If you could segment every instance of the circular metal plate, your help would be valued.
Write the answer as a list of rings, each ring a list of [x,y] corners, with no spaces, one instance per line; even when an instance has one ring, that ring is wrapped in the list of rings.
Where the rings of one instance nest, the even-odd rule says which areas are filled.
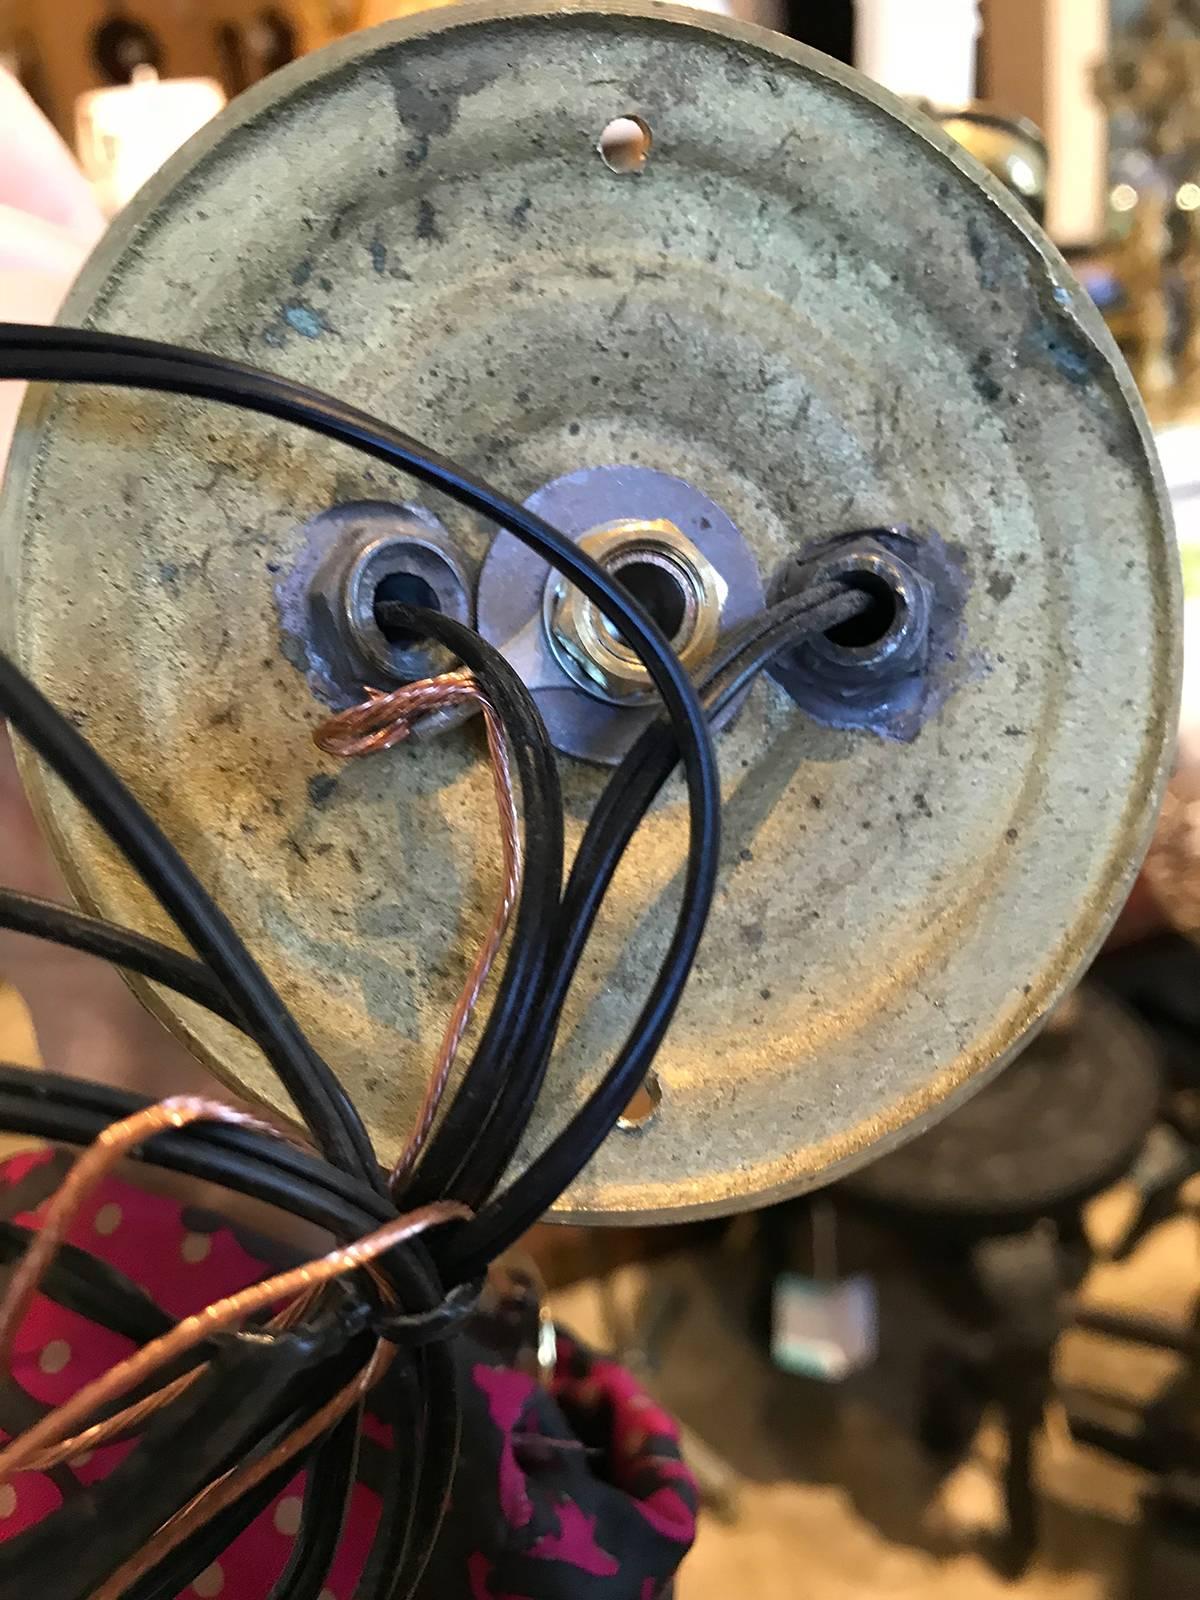
[[[1012,1051],[1098,944],[1142,849],[1176,710],[1177,584],[1161,486],[1125,368],[1060,261],[996,186],[928,122],[844,69],[779,37],[674,10],[452,7],[358,38],[274,76],[189,146],[116,224],[67,306],[66,317],[248,358],[378,410],[522,496],[583,466],[640,462],[695,484],[731,515],[767,573],[799,544],[837,530],[902,522],[935,529],[960,549],[968,574],[966,682],[910,745],[814,728],[773,684],[761,683],[719,745],[727,806],[723,880],[701,959],[659,1062],[661,1109],[638,1133],[615,1132],[567,1197],[565,1210],[625,1218],[696,1215],[794,1192],[857,1164],[978,1082]],[[322,710],[281,652],[272,587],[311,515],[339,501],[421,499],[479,557],[493,532],[350,453],[268,421],[169,398],[78,391],[38,397],[26,413],[6,500],[7,629],[25,666],[123,772],[223,901],[362,1106],[387,1156],[407,1131],[443,1023],[497,894],[493,801],[474,730],[343,769],[317,754],[308,737]],[[608,1061],[668,937],[684,838],[680,790],[668,790],[640,836],[580,979],[525,1156],[564,1123]],[[161,916],[57,786],[30,768],[31,791],[78,894],[110,916],[165,933]],[[234,1082],[278,1104],[271,1075],[245,1042],[172,997],[152,1003]],[[595,153],[600,130],[622,113],[642,116],[654,138],[643,172],[616,174]],[[569,760],[563,770],[573,838],[604,776]]]

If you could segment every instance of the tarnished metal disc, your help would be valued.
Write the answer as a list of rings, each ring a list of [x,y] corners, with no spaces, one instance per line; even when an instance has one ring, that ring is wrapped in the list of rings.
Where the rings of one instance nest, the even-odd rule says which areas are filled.
[[[773,35],[672,10],[453,7],[357,38],[272,77],[188,147],[117,223],[71,299],[65,317],[248,358],[381,412],[521,497],[582,467],[639,463],[694,485],[727,513],[769,574],[802,543],[846,529],[902,522],[937,531],[962,554],[968,586],[962,683],[911,744],[814,727],[773,683],[761,683],[719,743],[727,806],[723,881],[699,966],[659,1062],[662,1105],[640,1132],[615,1132],[566,1200],[575,1213],[643,1218],[729,1209],[795,1191],[859,1163],[995,1069],[1077,973],[1120,903],[1152,817],[1176,708],[1176,575],[1161,486],[1125,367],[1063,265],[997,187],[929,123],[838,65]],[[415,1111],[436,1041],[498,891],[494,807],[475,729],[344,769],[315,752],[309,736],[322,708],[282,652],[273,589],[313,515],[342,502],[418,499],[481,558],[493,531],[347,452],[278,424],[176,399],[77,391],[38,398],[26,412],[6,502],[7,628],[23,663],[122,771],[215,890],[364,1109],[386,1155],[396,1151]],[[642,833],[584,969],[526,1155],[577,1107],[636,1010],[671,923],[684,835],[680,790],[669,790]],[[56,786],[29,769],[33,795],[80,899],[110,916],[166,934],[161,916]],[[243,1040],[173,998],[153,1004],[236,1084],[278,1104],[271,1075]],[[654,141],[642,172],[613,172],[596,151],[610,118],[641,116]],[[573,839],[606,774],[563,761]]]

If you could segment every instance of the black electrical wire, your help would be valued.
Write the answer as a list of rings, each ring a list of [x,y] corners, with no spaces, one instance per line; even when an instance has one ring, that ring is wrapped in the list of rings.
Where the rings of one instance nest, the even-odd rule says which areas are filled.
[[[345,1241],[356,1238],[387,1220],[391,1210],[375,1191],[359,1185],[360,1206],[343,1197],[356,1187],[344,1174],[276,1139],[222,1124],[200,1125],[155,1137],[140,1149],[139,1160],[223,1185],[329,1229]],[[0,1126],[66,1143],[87,1145],[112,1122],[151,1103],[141,1096],[89,1083],[12,1067],[0,1069]],[[400,1448],[389,1459],[378,1538],[385,1540],[394,1528],[408,1529],[415,1519],[410,1499],[421,1493],[421,1481],[430,1480],[429,1466]],[[428,1273],[420,1277],[421,1240],[376,1262],[390,1268],[397,1293],[407,1308],[432,1307],[438,1294]],[[302,1519],[300,1540],[310,1538],[309,1516],[328,1517],[338,1502],[338,1480],[323,1479],[327,1497],[306,1502],[308,1516]],[[202,1544],[216,1554],[257,1513],[250,1507],[241,1521],[234,1506],[220,1520],[227,1536],[214,1546]],[[444,1427],[440,1476],[426,1483],[424,1498],[436,1509],[448,1491]],[[153,1595],[173,1596],[186,1586],[186,1578],[174,1588],[153,1588]],[[309,1471],[315,1474],[328,1440],[314,1454]],[[378,1569],[389,1584],[396,1568],[394,1561]],[[439,1356],[416,1352],[418,1362],[438,1362]],[[308,1581],[313,1569],[308,1566],[292,1576]],[[376,1592],[363,1586],[358,1593],[366,1600]],[[395,1275],[400,1264],[408,1274]]]
[[[166,945],[97,917],[89,916],[57,903],[0,886],[0,928],[77,950],[138,974],[179,993],[243,1030],[247,1026],[209,966]]]
[[[298,1471],[306,1469],[315,1452],[315,1446],[298,1452],[293,1460],[277,1469],[246,1495],[202,1526],[180,1546],[178,1561],[160,1563],[158,1567],[135,1582],[126,1592],[121,1600],[179,1600],[191,1580],[186,1577],[182,1586],[175,1581],[177,1571],[190,1572],[193,1578],[215,1562],[242,1532],[265,1511]]]
[[[513,1157],[543,1081],[563,1004],[597,915],[622,854],[676,761],[676,749],[669,726],[657,721],[644,732],[608,782],[592,814],[574,862],[553,941],[558,954],[556,966],[535,1008],[536,1033],[526,1041],[497,1097],[465,1114],[461,1090],[444,1117],[444,1139],[458,1159],[454,1170],[436,1173],[437,1189],[421,1186],[415,1198],[423,1204],[438,1193],[451,1193],[476,1210],[486,1202]],[[860,612],[867,599],[839,584],[825,583],[781,602],[722,638],[701,679],[706,711],[714,721],[756,673],[778,654]],[[723,678],[741,662],[743,669],[735,681],[722,689]],[[606,844],[615,826],[620,837]]]
[[[547,989],[539,999],[537,1032],[526,1043],[526,1064],[532,1067],[522,1106],[514,1088],[503,1104],[509,1118],[507,1129],[491,1133],[492,1147],[485,1155],[476,1145],[470,1163],[483,1165],[483,1177],[500,1174],[512,1156],[542,1080],[566,994],[610,882],[635,830],[679,758],[670,728],[656,722],[646,729],[610,780],[590,818],[569,876],[556,937],[559,959]],[[581,1148],[587,1148],[585,1162],[605,1138],[630,1097],[611,1069],[565,1130],[468,1226],[439,1241],[438,1261],[449,1282],[474,1275],[541,1216],[575,1174],[567,1170]],[[718,717],[756,674],[781,652],[858,614],[869,603],[862,594],[826,586],[784,601],[723,642],[708,670],[704,702],[708,716]]]
[[[405,1562],[421,1499],[421,1484],[405,1478],[404,1452],[388,1450],[379,1459],[380,1518],[356,1589],[356,1599],[383,1600],[391,1582]],[[411,1366],[393,1365],[375,1393],[373,1413],[392,1430],[393,1441],[405,1439],[409,1458],[419,1465],[428,1419],[428,1365],[423,1351],[418,1351]]]
[[[73,1244],[63,1241],[39,1284],[39,1292],[60,1306],[139,1345],[165,1334],[175,1323],[142,1288],[115,1267]],[[0,1266],[16,1263],[25,1253],[36,1231],[9,1221],[0,1221]]]
[[[309,1413],[349,1377],[339,1356],[355,1336],[346,1317],[325,1315],[311,1326],[272,1336],[225,1336],[217,1343],[208,1366],[182,1396],[152,1418],[141,1438],[143,1447],[127,1456],[103,1481],[87,1486],[54,1514],[7,1541],[0,1553],[0,1598],[29,1595],[35,1570],[49,1580],[37,1590],[63,1600],[85,1600],[101,1582],[139,1548],[205,1484],[246,1457],[264,1435],[295,1424],[297,1408]],[[64,1548],[71,1550],[71,1561],[62,1561]]]
[[[579,923],[577,910],[564,904],[551,942],[558,953],[553,975],[529,1008],[536,1039],[527,1034],[498,1084],[475,1085],[473,1062],[441,1119],[437,1140],[426,1154],[409,1193],[417,1205],[448,1194],[477,1210],[491,1195],[513,1155],[541,1087],[561,1008],[616,863],[615,858],[607,877],[595,887],[594,904],[585,926]],[[705,691],[739,654],[753,657],[747,674],[752,677],[769,659],[811,634],[822,632],[864,609],[866,600],[838,583],[825,583],[779,603],[722,639],[699,684]],[[611,778],[592,817],[571,875],[576,887],[591,876],[585,861],[593,839],[614,806],[622,809],[626,824],[620,857],[658,790],[637,799],[630,790],[631,775],[640,758],[631,754]],[[386,606],[381,621],[418,631],[422,621],[409,608]],[[676,761],[669,725],[656,724],[654,739]],[[737,689],[705,707],[711,719],[720,714]],[[768,641],[756,655],[751,648],[761,639]]]
[[[320,1600],[343,1533],[356,1478],[361,1407],[346,1415],[316,1451],[306,1472],[300,1525],[284,1571],[271,1590],[268,1600]]]
[[[320,1147],[336,1165],[379,1183],[379,1169],[364,1124],[329,1067],[315,1052],[275,990],[229,922],[155,822],[97,752],[1,651],[0,654],[0,712],[70,789],[128,859],[226,989],[248,1029],[275,1068]]]
[[[350,1242],[395,1217],[394,1208],[377,1191],[355,1181],[323,1161],[276,1138],[225,1124],[197,1124],[183,1130],[163,1133],[146,1142],[131,1158],[138,1164],[160,1167],[249,1196],[331,1232],[342,1242]],[[0,1126],[14,1133],[86,1148],[115,1121],[153,1104],[144,1097],[46,1072],[4,1065],[0,1070]],[[402,1282],[396,1292],[405,1294]]]
[[[466,1097],[471,1106],[486,1107],[494,1099],[531,1023],[542,981],[551,958],[551,938],[559,910],[563,869],[563,809],[558,770],[548,736],[532,695],[506,658],[471,629],[436,611],[389,602],[379,608],[380,624],[433,639],[446,646],[470,669],[493,704],[512,746],[519,774],[524,825],[524,870],[508,953],[486,1023],[453,1103],[456,1107]],[[447,1137],[435,1128],[422,1161],[437,1163]],[[458,1198],[449,1187],[438,1198]]]
[[[269,1475],[261,1486],[238,1499],[180,1543],[127,1591],[124,1600],[172,1600],[183,1594],[205,1568],[240,1535],[302,1467],[313,1472],[322,1450],[311,1444]],[[237,1467],[253,1461],[287,1437],[350,1380],[369,1355],[369,1339],[357,1351],[327,1362],[311,1374],[308,1394],[297,1393],[289,1410],[273,1418],[270,1427],[251,1449],[230,1456],[228,1466]],[[335,1507],[325,1507],[322,1512],[336,1524]],[[86,1592],[79,1595],[78,1600],[86,1600]],[[307,1537],[302,1527],[299,1539]]]
[[[636,602],[575,543],[534,514],[379,420],[305,387],[240,364],[155,343],[72,329],[0,325],[0,376],[37,381],[85,383],[142,388],[228,403],[301,425],[348,444],[409,473],[516,535],[583,591],[626,640],[653,679],[678,738],[689,794],[689,834],[684,886],[674,933],[661,967],[630,1038],[612,1070],[616,1099],[623,1084],[629,1089],[618,1111],[645,1075],[679,1003],[709,913],[719,864],[720,800],[716,763],[705,716],[687,673],[659,629]]]
[[[435,1342],[419,1350],[421,1389],[427,1407],[421,1452],[422,1468],[414,1510],[403,1545],[403,1559],[382,1586],[382,1600],[407,1600],[416,1590],[430,1560],[448,1508],[453,1479],[461,1444],[462,1412],[457,1370],[449,1345]]]

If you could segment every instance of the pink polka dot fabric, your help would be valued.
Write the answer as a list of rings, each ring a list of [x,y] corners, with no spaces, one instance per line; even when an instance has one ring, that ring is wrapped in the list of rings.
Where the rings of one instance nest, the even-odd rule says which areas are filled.
[[[454,1345],[463,1406],[463,1446],[444,1525],[419,1593],[425,1600],[660,1600],[695,1533],[696,1487],[679,1455],[677,1428],[625,1370],[562,1337],[559,1366],[550,1392],[503,1366],[471,1337],[459,1336]],[[76,1217],[68,1241],[120,1270],[175,1320],[273,1271],[260,1240],[249,1240],[219,1218],[117,1179],[106,1180]],[[61,1402],[135,1348],[131,1341],[38,1294],[16,1337],[12,1377],[0,1383],[10,1403],[6,1415],[28,1419]],[[304,1475],[300,1472],[279,1496],[183,1593],[184,1600],[265,1600],[288,1561],[301,1518]],[[394,1442],[388,1422],[368,1412],[361,1430],[359,1473],[341,1541],[320,1600],[353,1600],[380,1513],[374,1483]],[[12,1538],[112,1471],[137,1442],[124,1440],[49,1473],[23,1472],[0,1487],[0,1541]],[[65,1168],[66,1158],[45,1147],[0,1163],[0,1219],[34,1229]],[[371,1404],[387,1407],[382,1386]]]
[[[174,1319],[190,1314],[214,1300],[260,1279],[268,1269],[242,1246],[228,1227],[197,1232],[197,1217],[179,1202],[114,1179],[105,1182],[76,1218],[67,1240],[112,1264],[140,1286]],[[37,1295],[15,1341],[13,1379],[28,1396],[46,1406],[56,1406],[134,1349],[133,1343]],[[286,1564],[293,1543],[304,1482],[301,1472],[276,1500],[184,1594],[187,1600],[263,1600]],[[351,1600],[379,1513],[376,1497],[361,1483],[355,1491],[346,1533],[322,1600]],[[49,1475],[23,1472],[0,1490],[0,1540],[13,1536],[59,1507],[62,1497]],[[47,1170],[46,1198],[57,1184],[50,1174],[53,1152],[48,1149],[11,1158],[0,1170],[0,1191],[11,1191],[41,1169]],[[71,1469],[82,1485],[104,1478],[135,1445],[132,1441],[103,1447]],[[35,1228],[45,1201],[29,1210],[8,1213],[8,1219]]]

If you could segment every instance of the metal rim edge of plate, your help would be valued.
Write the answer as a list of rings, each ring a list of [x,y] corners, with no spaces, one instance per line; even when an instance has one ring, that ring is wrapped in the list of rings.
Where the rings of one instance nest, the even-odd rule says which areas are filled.
[[[1153,554],[1157,614],[1164,624],[1154,641],[1154,703],[1147,706],[1142,758],[1107,860],[1102,889],[1075,912],[1038,981],[990,1024],[970,1050],[868,1121],[824,1136],[799,1164],[776,1163],[775,1179],[742,1191],[729,1184],[713,1199],[684,1190],[676,1203],[664,1203],[661,1183],[653,1204],[642,1204],[626,1190],[591,1181],[565,1197],[559,1214],[603,1221],[677,1220],[734,1210],[794,1194],[854,1169],[938,1116],[1009,1060],[1095,952],[1124,899],[1154,825],[1174,733],[1180,668],[1178,575],[1169,551],[1170,520],[1163,484],[1144,414],[1127,370],[1100,318],[1055,252],[1007,193],[949,139],[913,109],[814,51],[750,26],[667,6],[565,4],[548,10],[538,3],[464,6],[423,13],[359,36],[297,63],[240,98],[231,110],[184,148],[148,185],[95,252],[62,310],[65,322],[101,314],[114,268],[136,250],[138,235],[172,192],[227,137],[330,73],[401,44],[522,19],[592,19],[714,34],[766,62],[787,62],[869,104],[928,145],[983,192],[1045,278],[1039,291],[1102,364],[1101,381],[1128,410],[1142,445],[1137,470],[1157,505],[1158,539]],[[54,402],[43,392],[26,399],[10,467],[0,526],[0,564],[18,541],[23,500],[33,480],[42,439],[40,426]],[[84,904],[102,910],[49,802],[42,773],[23,750],[19,756],[27,789],[73,891]],[[146,985],[134,985],[151,1009],[245,1095],[247,1087],[196,1035],[184,1016]],[[2,619],[9,637],[17,634],[17,606],[6,603]]]

